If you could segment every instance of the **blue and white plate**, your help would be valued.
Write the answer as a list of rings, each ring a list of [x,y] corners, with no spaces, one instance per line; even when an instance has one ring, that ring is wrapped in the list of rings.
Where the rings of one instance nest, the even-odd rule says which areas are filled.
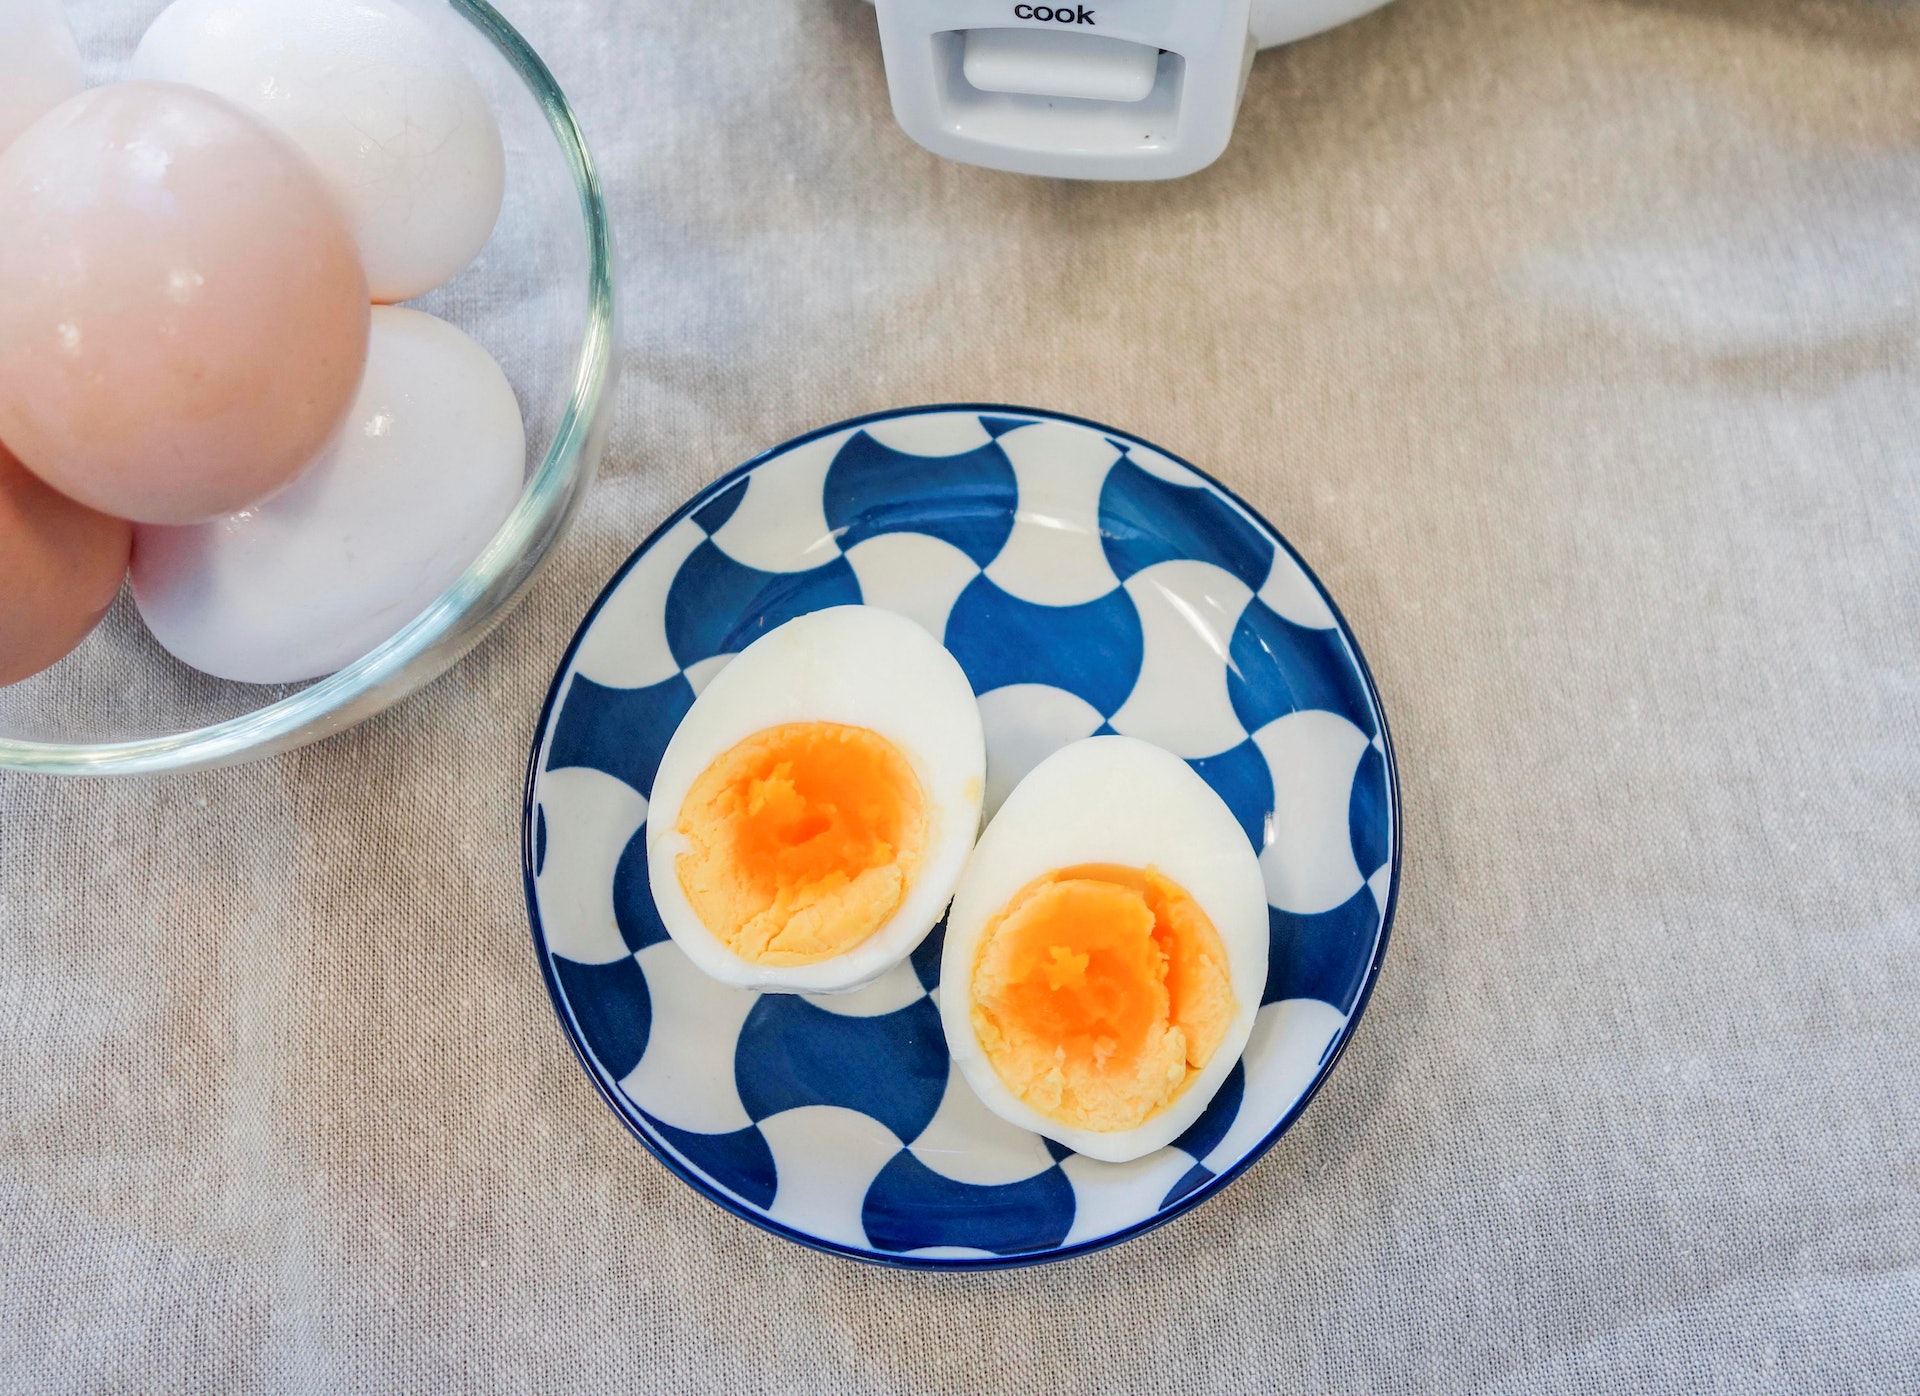
[[[524,833],[526,889],[537,953],[560,1018],[600,1093],[665,1166],[722,1207],[786,1238],[863,1260],[948,1270],[1055,1260],[1121,1241],[1174,1218],[1221,1189],[1278,1139],[1332,1069],[1373,987],[1393,912],[1400,847],[1396,775],[1384,718],[1360,651],[1322,586],[1274,530],[1225,489],[1173,457],[1111,428],[1029,409],[970,406],[912,409],[841,423],[793,441],[728,474],[682,508],[633,554],[593,606],[549,690],[530,767]],[[939,930],[908,963],[851,997],[756,995],[704,978],[666,936],[648,892],[644,831],[648,792],[668,737],[713,673],[764,630],[816,608],[854,602],[890,607],[921,622],[957,656],[979,696],[989,745],[989,813],[1023,773],[1063,743],[1111,730],[1153,741],[1189,761],[1235,810],[1260,856],[1270,902],[1271,966],[1252,1040],[1210,1108],[1174,1146],[1124,1166],[1091,1161],[998,1120],[950,1068],[937,1010]]]

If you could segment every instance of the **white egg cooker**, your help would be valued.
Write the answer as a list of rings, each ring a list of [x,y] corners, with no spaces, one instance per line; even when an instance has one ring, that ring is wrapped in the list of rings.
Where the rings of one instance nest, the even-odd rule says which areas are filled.
[[[876,0],[893,110],[903,130],[924,147],[950,159],[1017,173],[1085,179],[1140,180],[1175,178],[1202,169],[1219,157],[1230,139],[1255,51],[1308,37],[1374,10],[1386,0],[1087,0],[1083,3],[1015,3],[1011,0]]]

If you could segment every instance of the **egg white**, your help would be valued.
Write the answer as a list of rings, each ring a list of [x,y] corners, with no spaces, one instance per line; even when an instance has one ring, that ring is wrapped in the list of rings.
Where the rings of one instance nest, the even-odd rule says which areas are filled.
[[[1073,743],[1044,760],[1013,790],[980,839],[955,894],[948,921],[941,968],[940,1008],[950,1055],[980,1099],[1000,1117],[1098,1160],[1123,1163],[1169,1144],[1199,1117],[1241,1055],[1254,1023],[1267,977],[1269,934],[1265,890],[1257,857],[1237,820],[1221,798],[1184,761],[1141,740],[1104,735]],[[972,1018],[971,978],[986,925],[1028,884],[1051,871],[1100,863],[1156,869],[1187,892],[1212,921],[1226,952],[1236,1015],[1210,1061],[1166,1109],[1130,1130],[1102,1132],[1068,1127],[1025,1104],[1003,1083],[977,1037]]]
[[[653,785],[648,820],[649,882],[663,925],[699,969],[728,984],[773,991],[829,994],[862,988],[911,953],[938,920],[954,890],[978,831],[985,776],[984,732],[971,687],[958,662],[919,625],[895,613],[864,606],[843,606],[812,612],[775,628],[742,650],[706,685],[668,744]],[[870,729],[895,744],[923,786],[927,810],[927,843],[915,877],[896,913],[873,935],[841,955],[807,965],[770,967],[743,959],[707,929],[684,894],[675,861],[690,845],[676,827],[690,788],[716,759],[748,737],[767,728],[797,722],[829,722]]]

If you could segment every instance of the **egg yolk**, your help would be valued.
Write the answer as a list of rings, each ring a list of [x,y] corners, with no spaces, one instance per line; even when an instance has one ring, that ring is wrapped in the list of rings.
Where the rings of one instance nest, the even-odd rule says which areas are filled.
[[[971,1015],[977,1036],[1001,1081],[1029,1107],[1070,1127],[1109,1133],[1137,1127],[1171,1104],[1212,1057],[1237,1013],[1223,942],[1208,917],[1184,890],[1155,870],[1095,865],[1058,870],[1025,886],[985,928],[973,975]]]
[[[926,845],[928,821],[925,794],[906,756],[886,738],[868,729],[825,722],[800,722],[766,729],[741,741],[710,764],[688,792],[676,827],[689,843],[674,864],[679,882],[696,914],[711,933],[747,961],[772,966],[802,966],[845,953],[868,939],[892,917],[908,893]]]

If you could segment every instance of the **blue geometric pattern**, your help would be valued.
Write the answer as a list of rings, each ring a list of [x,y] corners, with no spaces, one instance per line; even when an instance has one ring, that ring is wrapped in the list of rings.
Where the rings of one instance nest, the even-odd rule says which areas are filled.
[[[1260,849],[1267,841],[1266,822],[1274,803],[1272,776],[1267,762],[1250,738],[1220,755],[1189,760],[1189,764],[1221,797],[1240,822],[1253,846]]]
[[[695,522],[709,538],[726,524],[744,498],[749,481],[743,477],[692,511]]]
[[[944,457],[905,456],[885,447],[864,431],[855,433],[834,457],[823,490],[823,512],[842,549],[850,549],[870,537],[899,532],[921,533],[949,542],[983,568],[997,556],[1011,532],[1017,497],[1014,474],[1003,453],[991,441],[968,453]]]
[[[1355,774],[1349,801],[1348,826],[1357,866],[1364,870],[1376,869],[1388,862],[1391,852],[1388,837],[1390,830],[1389,806],[1391,798],[1389,778],[1385,756],[1379,748],[1370,746],[1363,754]]]
[[[651,945],[667,941],[670,937],[656,909],[648,878],[645,828],[643,824],[631,837],[616,866],[613,887],[613,900],[616,923],[627,950],[635,954]]]
[[[1202,1164],[1195,1164],[1187,1170],[1161,1200],[1159,1207],[1163,1210],[1174,1206],[1198,1191],[1201,1186],[1213,1180],[1216,1175]]]
[[[1299,914],[1269,906],[1270,949],[1268,979],[1262,995],[1263,1004],[1295,999],[1313,999],[1329,1003],[1349,1014],[1366,978],[1367,954],[1379,925],[1380,911],[1369,889],[1364,887],[1340,907],[1320,914]]]
[[[649,1126],[714,1182],[762,1209],[771,1205],[777,1192],[777,1175],[773,1155],[759,1129],[751,1127],[723,1134],[702,1133],[678,1129],[641,1111]]]
[[[1175,1142],[1175,1147],[1196,1158],[1204,1158],[1223,1140],[1238,1114],[1245,1092],[1246,1073],[1243,1066],[1237,1063],[1205,1111]]]
[[[1174,484],[1150,474],[1126,457],[1110,470],[1101,494],[1100,523],[1104,551],[1120,581],[1158,562],[1195,559],[1217,565],[1257,591],[1272,567],[1274,549],[1271,540],[1222,496],[1204,487]]]
[[[948,620],[944,640],[980,694],[1012,684],[1044,684],[1076,695],[1107,716],[1118,710],[1132,690],[1140,671],[1143,648],[1141,624],[1133,604],[1123,591],[1113,590],[1096,600],[1080,605],[1044,606],[1010,596],[982,574],[961,593]]]
[[[829,1012],[797,996],[770,994],[761,997],[741,1029],[735,1054],[736,1085],[748,1115],[757,1121],[802,1106],[827,1105],[859,1110],[875,1119],[904,1141],[917,1138],[934,1118],[947,1084],[948,1062],[939,1015],[930,999],[923,997],[895,1013],[864,1017]]]
[[[861,602],[862,596],[850,564],[837,557],[817,568],[797,573],[767,573],[736,561],[710,542],[703,543],[684,561],[667,597],[667,636],[674,658],[684,668],[717,655],[736,653],[765,631],[816,609]]]
[[[639,1062],[649,1042],[652,1012],[644,978],[635,961],[628,959],[595,965],[554,957],[555,969],[579,1034],[596,1059],[617,1076],[623,1076]]]
[[[643,793],[649,791],[669,739],[694,702],[694,689],[682,674],[648,687],[625,689],[604,687],[583,675],[577,675],[555,724],[545,769],[585,767],[604,771]]]
[[[929,932],[926,938],[910,957],[910,963],[921,986],[930,992],[937,987],[941,957],[944,945],[945,923],[944,919]]]
[[[935,1247],[962,1247],[1007,1256],[1039,1252],[1058,1247],[1070,1229],[1075,1211],[1074,1187],[1057,1166],[1018,1182],[994,1185],[969,1184],[949,1179],[921,1162],[913,1153],[902,1151],[883,1168],[865,1194],[861,1221],[871,1243],[880,1250],[895,1253]]]
[[[1247,731],[1254,732],[1278,718],[1297,711],[1326,710],[1342,716],[1370,738],[1379,730],[1373,703],[1364,674],[1350,661],[1347,639],[1338,631],[1309,629],[1287,621],[1256,597],[1247,606],[1232,637],[1227,684],[1232,707]]]
[[[786,445],[708,487],[635,553],[589,614],[550,692],[530,778],[523,841],[529,907],[548,987],[590,1073],[623,1119],[680,1176],[724,1207],[792,1239],[863,1259],[934,1268],[978,1268],[1051,1259],[1122,1240],[1198,1204],[1261,1154],[1325,1078],[1363,1008],[1384,947],[1397,877],[1399,834],[1391,746],[1359,651],[1320,590],[1272,530],[1205,476],[1147,444],[1106,428],[1024,409],[956,407],[898,412],[826,429]],[[726,990],[693,972],[662,926],[647,881],[644,805],[666,744],[712,670],[770,628],[816,608],[862,601],[897,608],[938,632],[989,709],[989,788],[1004,788],[1058,743],[1110,726],[1156,725],[1220,793],[1261,855],[1270,895],[1270,967],[1252,1040],[1206,1112],[1169,1148],[1129,1166],[1098,1164],[991,1117],[950,1067],[937,1009],[941,927],[904,964],[853,996],[806,998]],[[1021,471],[1000,444],[1010,433],[1045,422],[1086,436],[1050,496],[1051,455],[1034,464],[1033,433],[1021,433]],[[1049,563],[1045,529],[1081,532]],[[1166,626],[1193,595],[1196,636]],[[1151,674],[1141,610],[1158,605]],[[1290,789],[1288,772],[1303,758],[1315,785]],[[1189,691],[1204,731],[1178,728]]]

